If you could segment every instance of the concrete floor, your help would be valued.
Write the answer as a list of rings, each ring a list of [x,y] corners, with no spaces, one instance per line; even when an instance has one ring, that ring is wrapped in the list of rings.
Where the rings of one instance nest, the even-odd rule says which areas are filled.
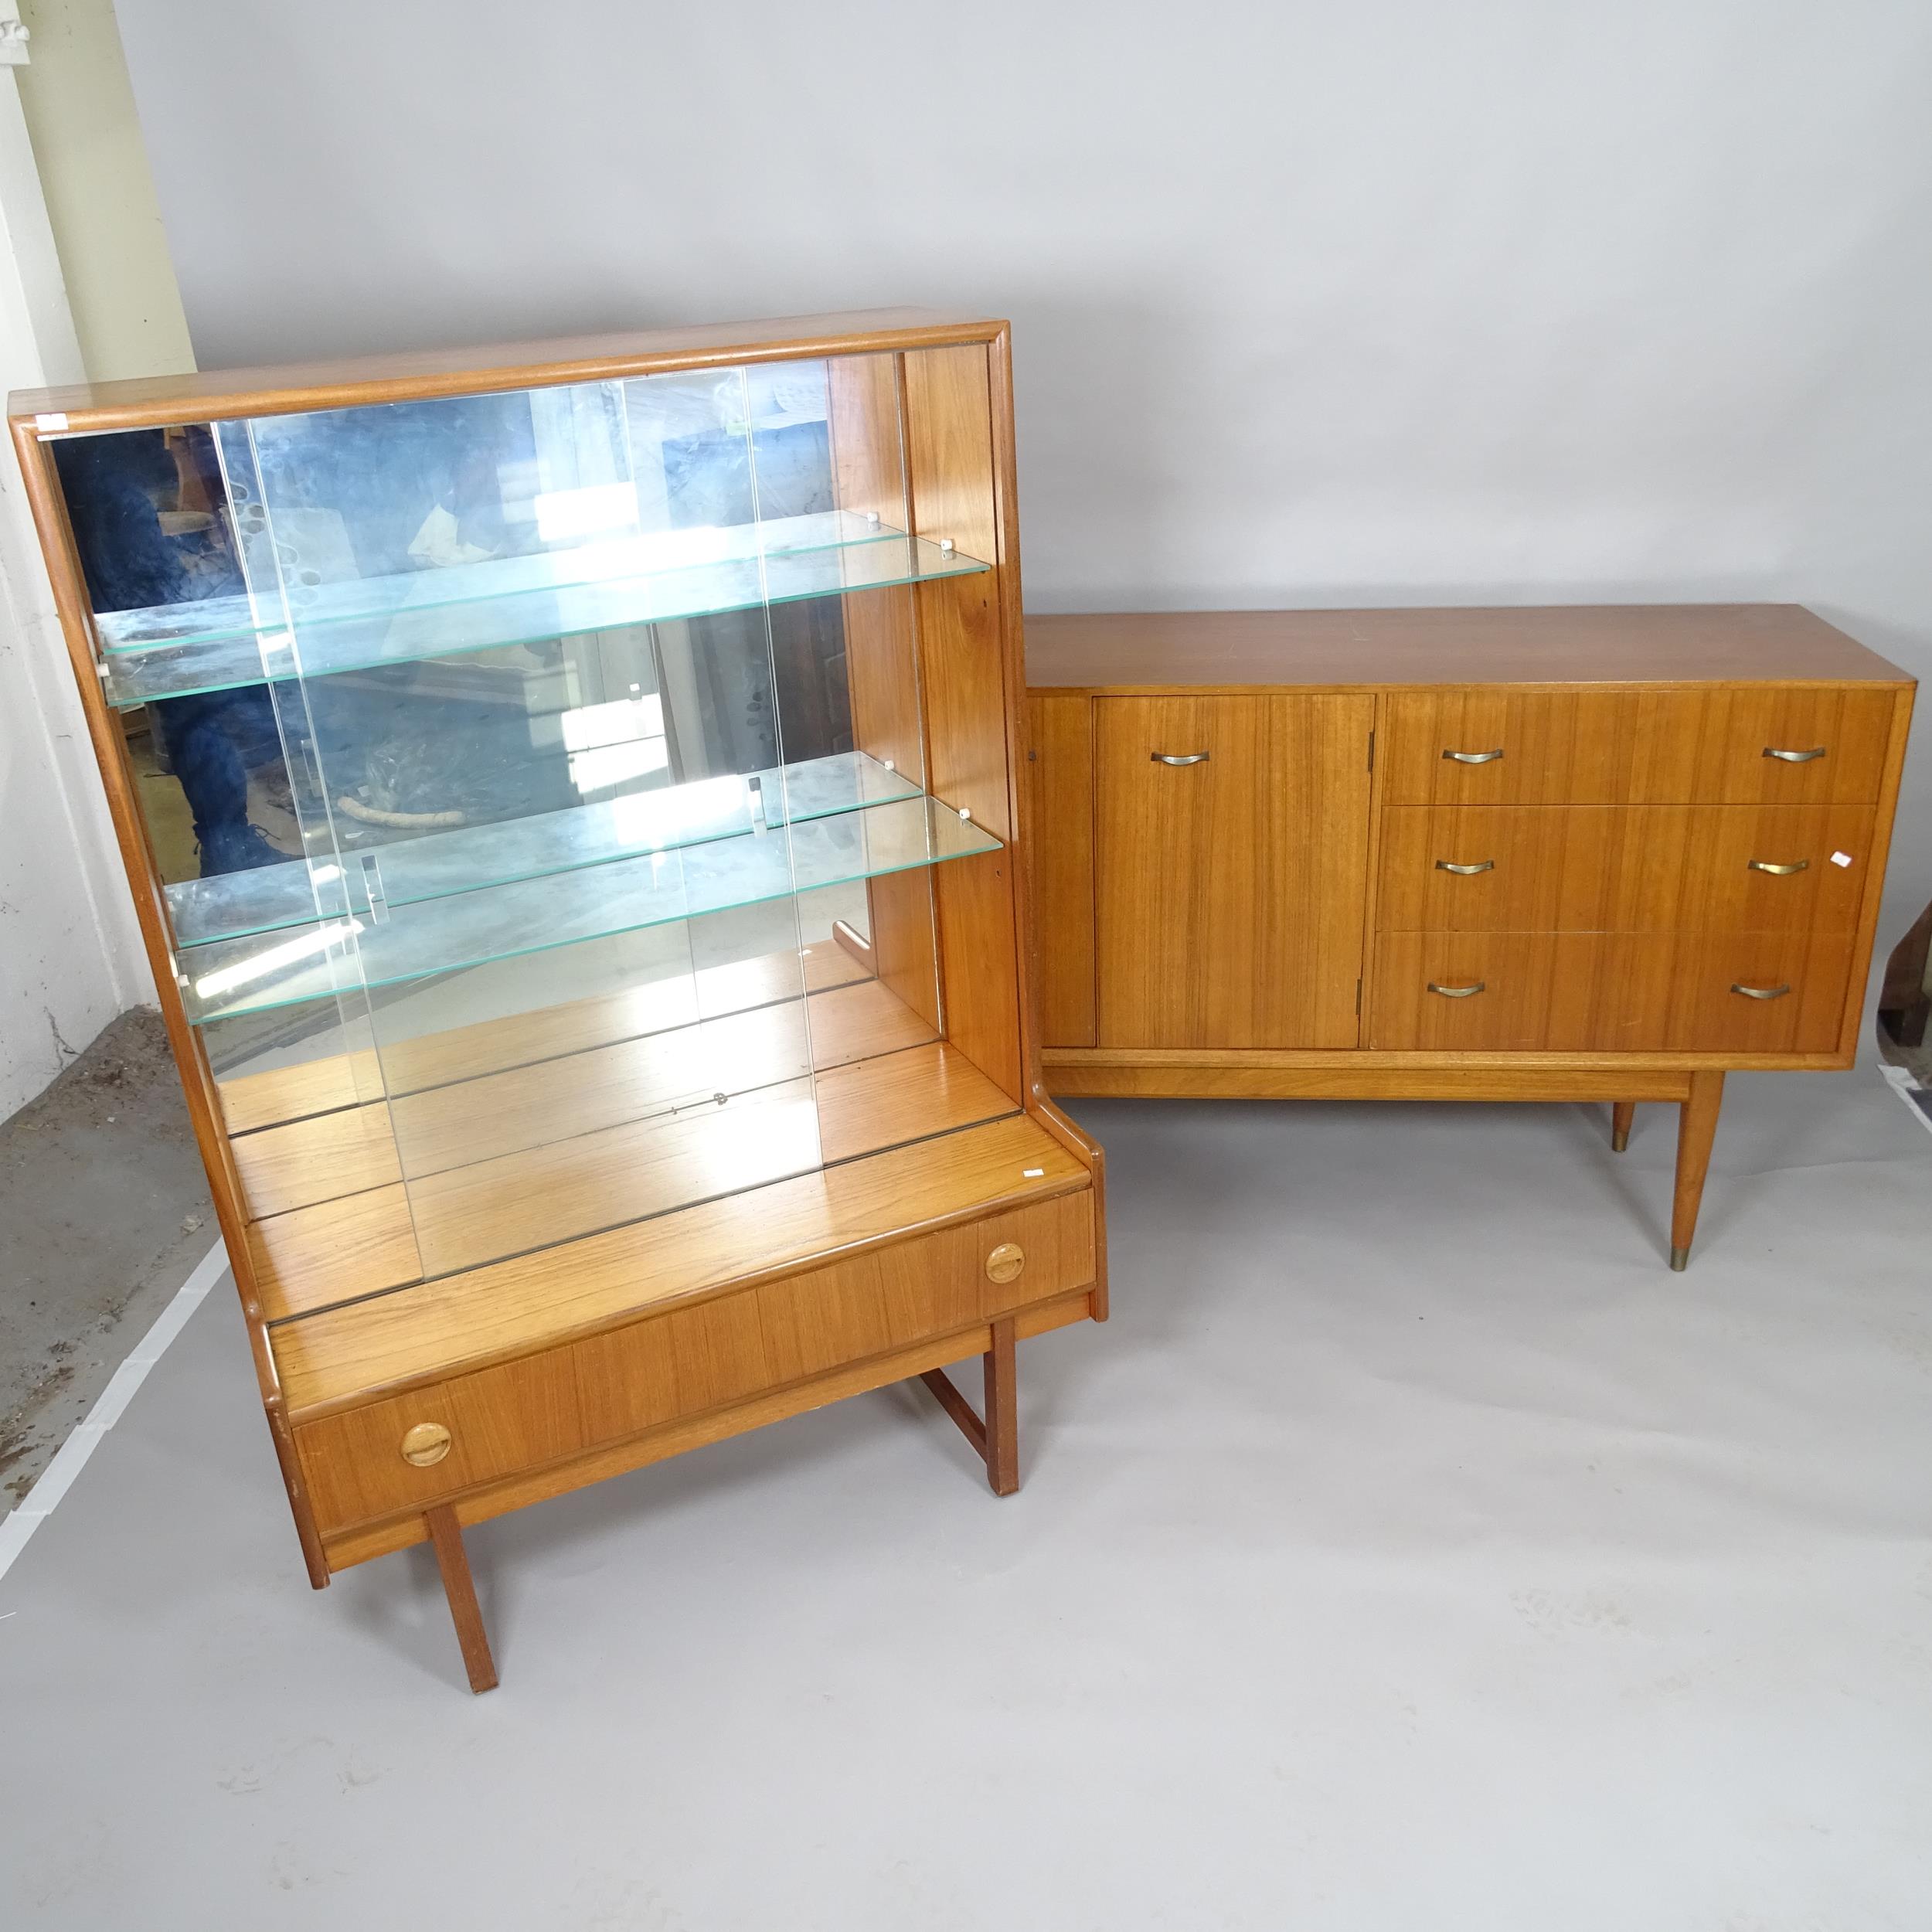
[[[179,1081],[158,1012],[128,1013],[110,1026],[38,1099],[0,1124],[0,1520],[28,1491],[73,1425],[82,1419],[130,1349],[217,1237],[205,1175],[192,1138]]]
[[[1620,1159],[1603,1108],[1144,1104],[1081,1108],[1110,1150],[1115,1317],[1022,1349],[1022,1493],[995,1501],[930,1399],[906,1388],[859,1399],[485,1526],[471,1539],[504,1688],[469,1697],[430,1562],[416,1550],[306,1589],[229,1291],[218,1284],[0,1586],[0,1923],[11,1927],[624,1927],[660,1932],[817,1928],[1550,1932],[1879,1932],[1926,1924],[1932,1871],[1932,1141],[1868,1068],[1843,1077],[1734,1076],[1696,1255],[1682,1277],[1663,1267],[1672,1122],[1649,1107]]]

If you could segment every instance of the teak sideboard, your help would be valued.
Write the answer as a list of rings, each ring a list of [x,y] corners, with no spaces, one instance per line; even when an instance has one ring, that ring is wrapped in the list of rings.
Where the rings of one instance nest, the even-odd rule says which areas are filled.
[[[1030,616],[1027,622],[1032,878],[1040,938],[1041,1021],[1048,1086],[1058,1094],[1609,1101],[1620,1151],[1637,1102],[1673,1101],[1681,1108],[1670,1263],[1686,1264],[1728,1069],[1842,1069],[1853,1062],[1914,688],[1906,673],[1798,606],[1683,606]]]
[[[1015,1350],[1029,1335],[1107,1312],[1100,1151],[1048,1101],[1039,1077],[1025,895],[1019,556],[1007,325],[903,309],[43,392],[12,399],[12,432],[241,1304],[275,1451],[311,1582],[410,1544],[434,1545],[473,1689],[497,1681],[463,1546],[466,1525],[900,1379],[923,1378],[1005,1495],[1019,1486]],[[944,1369],[977,1358],[985,1400],[976,1413]]]

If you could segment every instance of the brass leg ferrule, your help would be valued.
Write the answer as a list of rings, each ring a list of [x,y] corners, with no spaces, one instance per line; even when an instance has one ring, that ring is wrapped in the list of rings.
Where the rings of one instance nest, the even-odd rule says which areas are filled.
[[[1682,1273],[1686,1267],[1690,1250],[1688,1247],[1675,1247],[1671,1250],[1670,1263],[1671,1270]]]

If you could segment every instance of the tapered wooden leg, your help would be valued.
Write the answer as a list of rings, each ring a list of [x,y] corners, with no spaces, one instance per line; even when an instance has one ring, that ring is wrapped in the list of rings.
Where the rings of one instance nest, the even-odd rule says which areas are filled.
[[[1001,1320],[991,1325],[992,1348],[983,1355],[985,1419],[976,1414],[943,1369],[924,1372],[920,1378],[985,1462],[990,1486],[997,1495],[1011,1495],[1019,1489],[1016,1386],[1016,1332],[1012,1320]]]
[[[1614,1151],[1621,1152],[1626,1151],[1634,1120],[1635,1103],[1631,1101],[1617,1101],[1613,1106],[1611,1145]]]
[[[457,1519],[452,1509],[444,1505],[426,1512],[425,1519],[451,1610],[471,1692],[480,1693],[497,1688],[498,1679],[479,1607]]]
[[[1691,1076],[1689,1095],[1681,1105],[1672,1230],[1671,1267],[1680,1272],[1686,1267],[1696,1224],[1723,1096],[1724,1074],[1721,1072],[1698,1072]]]
[[[995,1494],[1002,1495],[1015,1493],[1019,1486],[1017,1427],[1015,1330],[1011,1319],[992,1323],[992,1347],[984,1358],[985,1453],[989,1483]]]

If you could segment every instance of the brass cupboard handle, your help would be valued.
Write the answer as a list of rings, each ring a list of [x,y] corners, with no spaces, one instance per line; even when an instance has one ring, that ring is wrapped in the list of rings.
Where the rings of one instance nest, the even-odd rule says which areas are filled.
[[[1471,864],[1463,864],[1443,860],[1435,861],[1436,869],[1460,876],[1475,876],[1494,869],[1495,862],[1492,859]]]
[[[1807,750],[1781,749],[1768,747],[1764,748],[1763,757],[1787,763],[1797,764],[1811,761],[1827,755],[1827,747],[1821,746]]]
[[[1427,985],[1427,992],[1447,998],[1461,999],[1474,996],[1486,990],[1486,982],[1480,981],[1469,985],[1454,987],[1430,981]]]
[[[1468,765],[1481,764],[1502,759],[1505,755],[1504,748],[1498,748],[1488,752],[1475,753],[1444,750],[1441,755],[1444,760]]]
[[[1156,752],[1150,753],[1150,760],[1172,767],[1186,767],[1208,761],[1210,755],[1209,751],[1204,750],[1189,754],[1165,754]]]
[[[1809,860],[1804,859],[1790,863],[1780,863],[1754,859],[1747,862],[1747,869],[1777,876],[1789,876],[1801,872],[1808,869]]]
[[[449,1454],[452,1440],[450,1430],[440,1423],[420,1423],[410,1428],[400,1440],[400,1451],[404,1460],[417,1467],[430,1467],[439,1462]]]
[[[1767,1001],[1787,995],[1792,989],[1788,982],[1770,988],[1759,988],[1733,982],[1730,988],[1732,992],[1755,1000]]]

